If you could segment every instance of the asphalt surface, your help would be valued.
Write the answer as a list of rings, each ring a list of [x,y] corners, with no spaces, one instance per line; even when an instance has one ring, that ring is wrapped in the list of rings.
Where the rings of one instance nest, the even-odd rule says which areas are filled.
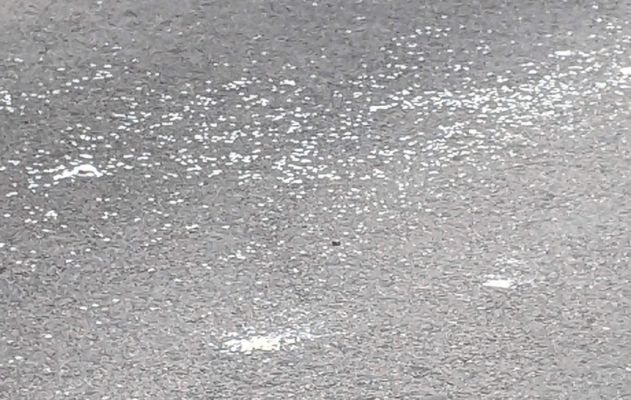
[[[0,17],[0,399],[631,399],[631,3],[622,1],[192,1],[41,1],[1,2]]]

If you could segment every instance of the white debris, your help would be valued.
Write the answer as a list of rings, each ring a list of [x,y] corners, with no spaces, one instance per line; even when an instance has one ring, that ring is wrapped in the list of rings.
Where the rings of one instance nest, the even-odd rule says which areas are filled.
[[[624,67],[619,71],[624,75],[631,76],[631,67]]]
[[[236,338],[234,334],[228,334],[232,339],[225,341],[222,345],[223,348],[231,352],[238,352],[250,354],[256,351],[270,352],[280,350],[282,346],[290,346],[305,340],[313,340],[318,337],[308,332],[287,331],[281,333],[253,336],[246,338]]]
[[[483,283],[483,286],[496,288],[507,289],[511,288],[512,285],[513,287],[514,281],[510,279],[490,279]]]
[[[248,354],[252,353],[254,351],[276,351],[280,349],[282,336],[255,336],[248,339],[234,339],[224,342],[223,346],[234,352],[240,352]]]
[[[556,53],[554,54],[559,57],[568,57],[573,55],[574,54],[573,51],[569,50],[562,50],[554,52]]]
[[[61,173],[54,176],[53,177],[54,180],[59,180],[68,178],[76,176],[83,177],[101,177],[103,174],[100,172],[93,166],[89,164],[83,164],[73,168],[72,170],[63,170]]]
[[[57,219],[58,215],[56,211],[52,210],[49,210],[45,215],[45,217],[55,219]]]
[[[369,109],[370,112],[375,112],[381,110],[387,110],[396,106],[396,104],[391,104],[387,105],[382,105],[370,106]]]
[[[291,86],[295,86],[296,85],[296,81],[287,79],[280,82],[281,85]]]

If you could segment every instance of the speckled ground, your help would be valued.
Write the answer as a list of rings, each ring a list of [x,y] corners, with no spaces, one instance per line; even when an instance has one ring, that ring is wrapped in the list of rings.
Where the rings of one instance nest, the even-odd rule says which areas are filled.
[[[631,5],[615,1],[263,1],[37,1],[3,2],[0,15],[0,399],[631,399],[631,25]]]

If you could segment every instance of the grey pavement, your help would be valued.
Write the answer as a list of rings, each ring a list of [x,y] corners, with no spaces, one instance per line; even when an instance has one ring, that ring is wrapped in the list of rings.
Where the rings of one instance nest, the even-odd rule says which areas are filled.
[[[622,1],[374,1],[30,0],[0,4],[0,399],[631,399],[631,3]]]

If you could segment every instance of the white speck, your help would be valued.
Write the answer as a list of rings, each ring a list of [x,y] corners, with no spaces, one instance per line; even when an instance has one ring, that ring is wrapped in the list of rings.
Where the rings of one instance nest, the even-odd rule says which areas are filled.
[[[631,67],[623,67],[625,68],[621,68],[620,72],[624,75],[630,76],[631,74]]]
[[[92,155],[88,154],[80,154],[79,157],[81,158],[88,159],[92,159],[93,157]]]
[[[54,180],[59,180],[75,176],[86,177],[98,177],[102,176],[102,173],[98,171],[95,167],[89,164],[83,164],[73,168],[72,170],[65,170],[58,174],[53,177]]]
[[[280,82],[281,85],[294,86],[297,84],[294,82],[296,81],[287,79]]]
[[[375,112],[381,110],[387,110],[396,106],[396,104],[391,104],[387,105],[382,105],[370,106],[369,109],[370,112]]]
[[[490,287],[505,289],[506,289],[510,288],[513,284],[513,280],[509,279],[490,279],[483,283],[483,286]]]
[[[254,351],[276,351],[280,349],[282,336],[255,336],[248,339],[234,339],[224,342],[223,346],[234,352],[240,352],[248,354],[252,353]]]
[[[53,210],[49,210],[45,215],[45,217],[51,218],[53,219],[57,219],[58,214]]]
[[[199,225],[197,224],[191,224],[193,225],[189,225],[185,227],[188,230],[194,230],[199,228]]]
[[[555,55],[561,57],[568,57],[573,55],[573,52],[570,50],[560,50],[555,52]]]
[[[48,339],[52,339],[53,336],[50,334],[44,334],[44,338]]]
[[[258,95],[254,94],[253,95],[247,96],[242,99],[247,102],[255,99],[258,98]]]
[[[13,197],[18,195],[18,192],[10,192],[5,195],[7,197]]]
[[[239,339],[236,333],[231,333],[225,336],[232,338],[223,343],[222,347],[232,352],[239,352],[249,354],[255,351],[278,351],[283,346],[296,344],[304,340],[313,340],[322,336],[313,334],[308,331],[300,331],[290,330],[281,333],[253,336],[243,339]]]

